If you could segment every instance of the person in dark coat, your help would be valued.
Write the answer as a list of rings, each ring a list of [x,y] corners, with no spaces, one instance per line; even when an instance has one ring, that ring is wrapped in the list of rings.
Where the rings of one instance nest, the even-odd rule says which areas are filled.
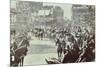
[[[64,55],[65,53],[66,43],[64,39],[62,42],[62,48]]]
[[[67,49],[65,53],[64,57],[62,61],[62,63],[70,63],[72,60],[71,61],[72,57],[71,52],[69,46],[67,46]]]
[[[58,56],[59,61],[61,61],[61,59],[60,59],[62,55],[62,45],[59,39],[57,39],[56,43]]]

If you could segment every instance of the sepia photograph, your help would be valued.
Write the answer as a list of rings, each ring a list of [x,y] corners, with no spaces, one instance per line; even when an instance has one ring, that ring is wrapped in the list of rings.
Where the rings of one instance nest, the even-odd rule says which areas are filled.
[[[39,65],[58,64],[79,63],[86,62],[95,62],[95,5],[77,4],[62,3],[40,2],[31,1],[15,0],[10,0],[10,66],[28,66]]]

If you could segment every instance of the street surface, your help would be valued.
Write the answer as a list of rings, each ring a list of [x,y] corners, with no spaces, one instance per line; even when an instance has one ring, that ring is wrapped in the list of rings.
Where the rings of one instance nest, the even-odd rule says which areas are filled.
[[[36,65],[43,64],[47,64],[45,60],[45,58],[50,58],[54,57],[57,58],[57,56],[56,47],[54,42],[46,38],[42,39],[44,40],[39,40],[39,39],[33,36],[32,35],[32,39],[30,41],[30,46],[28,48],[28,52],[26,56],[25,55],[24,64],[24,65],[28,66],[26,65]]]

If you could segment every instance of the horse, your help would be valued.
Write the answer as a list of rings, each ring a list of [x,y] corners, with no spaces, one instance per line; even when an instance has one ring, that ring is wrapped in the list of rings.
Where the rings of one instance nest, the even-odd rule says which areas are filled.
[[[25,55],[26,57],[28,49],[27,46],[29,46],[29,41],[26,39],[25,39],[21,41],[20,46],[13,52],[15,52],[14,56],[14,60],[12,65],[17,66],[20,64],[20,66],[23,66],[24,58]]]
[[[56,42],[57,48],[58,59],[59,58],[61,58],[62,54],[62,49],[63,51],[62,46],[62,45],[59,39],[58,38]]]
[[[44,32],[42,31],[38,31],[37,34],[36,34],[39,39],[42,40],[44,35],[43,36]]]
[[[41,31],[39,34],[40,39],[42,40],[43,38],[43,34],[45,34]]]
[[[65,40],[63,40],[62,43],[62,48],[63,54],[65,54],[66,44]]]
[[[23,46],[15,50],[14,59],[14,64],[12,65],[17,66],[20,64],[20,66],[24,66],[23,65],[24,56],[26,56],[28,50],[26,46]]]

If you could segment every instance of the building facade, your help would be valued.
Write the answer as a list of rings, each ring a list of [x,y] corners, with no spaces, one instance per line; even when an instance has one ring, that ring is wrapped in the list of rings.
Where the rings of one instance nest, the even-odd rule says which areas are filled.
[[[88,26],[87,25],[87,24],[85,20],[85,16],[89,16],[90,12],[89,14],[89,10],[87,6],[87,5],[82,6],[84,5],[73,5],[72,7],[72,11],[73,15],[72,13],[73,17],[72,15],[73,22],[71,26],[72,26],[72,31],[76,31],[77,32],[80,27],[81,29]]]

